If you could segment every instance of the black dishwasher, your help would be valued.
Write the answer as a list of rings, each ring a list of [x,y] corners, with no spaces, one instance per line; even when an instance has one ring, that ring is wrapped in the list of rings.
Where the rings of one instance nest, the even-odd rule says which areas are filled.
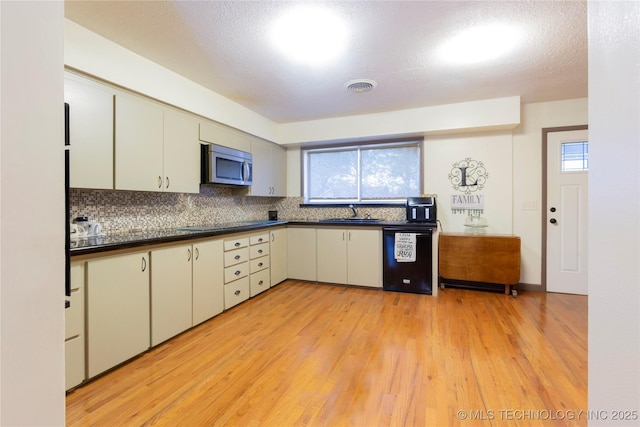
[[[388,291],[396,291],[432,295],[432,229],[428,227],[414,226],[406,227],[383,228],[383,290]]]

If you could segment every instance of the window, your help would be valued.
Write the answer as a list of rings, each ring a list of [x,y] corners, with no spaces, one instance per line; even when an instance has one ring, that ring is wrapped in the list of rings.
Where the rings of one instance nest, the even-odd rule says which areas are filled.
[[[563,172],[580,171],[588,171],[588,142],[584,142],[570,142],[562,143],[561,163]]]
[[[310,149],[303,150],[303,174],[305,203],[385,203],[404,202],[407,197],[420,195],[420,172],[421,156],[420,143],[416,141],[407,142]]]

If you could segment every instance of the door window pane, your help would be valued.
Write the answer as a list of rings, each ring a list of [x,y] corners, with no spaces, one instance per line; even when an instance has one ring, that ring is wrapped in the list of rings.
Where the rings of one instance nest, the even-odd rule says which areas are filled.
[[[570,142],[562,143],[561,162],[562,171],[584,171],[588,170],[588,142]]]

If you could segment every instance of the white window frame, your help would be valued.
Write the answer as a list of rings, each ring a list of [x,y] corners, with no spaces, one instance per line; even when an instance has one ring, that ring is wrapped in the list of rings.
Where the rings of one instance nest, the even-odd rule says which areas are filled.
[[[360,184],[361,151],[364,150],[389,148],[398,147],[415,147],[418,149],[419,161],[419,193],[422,194],[423,182],[423,140],[412,139],[411,140],[397,141],[380,143],[370,142],[358,144],[339,145],[302,148],[301,155],[302,195],[304,200],[304,204],[323,205],[340,205],[349,204],[374,205],[406,205],[406,197],[414,195],[404,195],[397,198],[389,199],[362,199]],[[308,175],[309,169],[308,165],[310,153],[325,152],[339,152],[342,151],[357,151],[358,161],[357,198],[349,199],[309,199],[309,177]]]

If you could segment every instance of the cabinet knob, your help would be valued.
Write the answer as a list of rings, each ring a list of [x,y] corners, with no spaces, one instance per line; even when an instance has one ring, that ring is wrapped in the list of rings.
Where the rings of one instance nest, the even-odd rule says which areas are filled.
[[[263,284],[263,280],[260,280],[258,284],[258,285],[262,285]]]
[[[263,253],[263,251],[261,248],[259,251],[258,249],[258,253],[261,253],[259,254]]]
[[[238,260],[242,257],[240,255],[236,255],[234,258],[236,260]]]
[[[241,274],[241,271],[240,270],[236,270],[238,271],[234,271],[236,272],[234,273],[236,276]]]
[[[263,240],[263,238],[259,238],[258,241],[258,242],[262,242]]]
[[[236,290],[234,293],[236,296],[240,294],[242,292],[240,290]]]
[[[236,247],[240,246],[240,242],[237,242],[233,245]]]
[[[262,261],[261,263],[258,264],[259,267],[262,267],[263,265]]]

